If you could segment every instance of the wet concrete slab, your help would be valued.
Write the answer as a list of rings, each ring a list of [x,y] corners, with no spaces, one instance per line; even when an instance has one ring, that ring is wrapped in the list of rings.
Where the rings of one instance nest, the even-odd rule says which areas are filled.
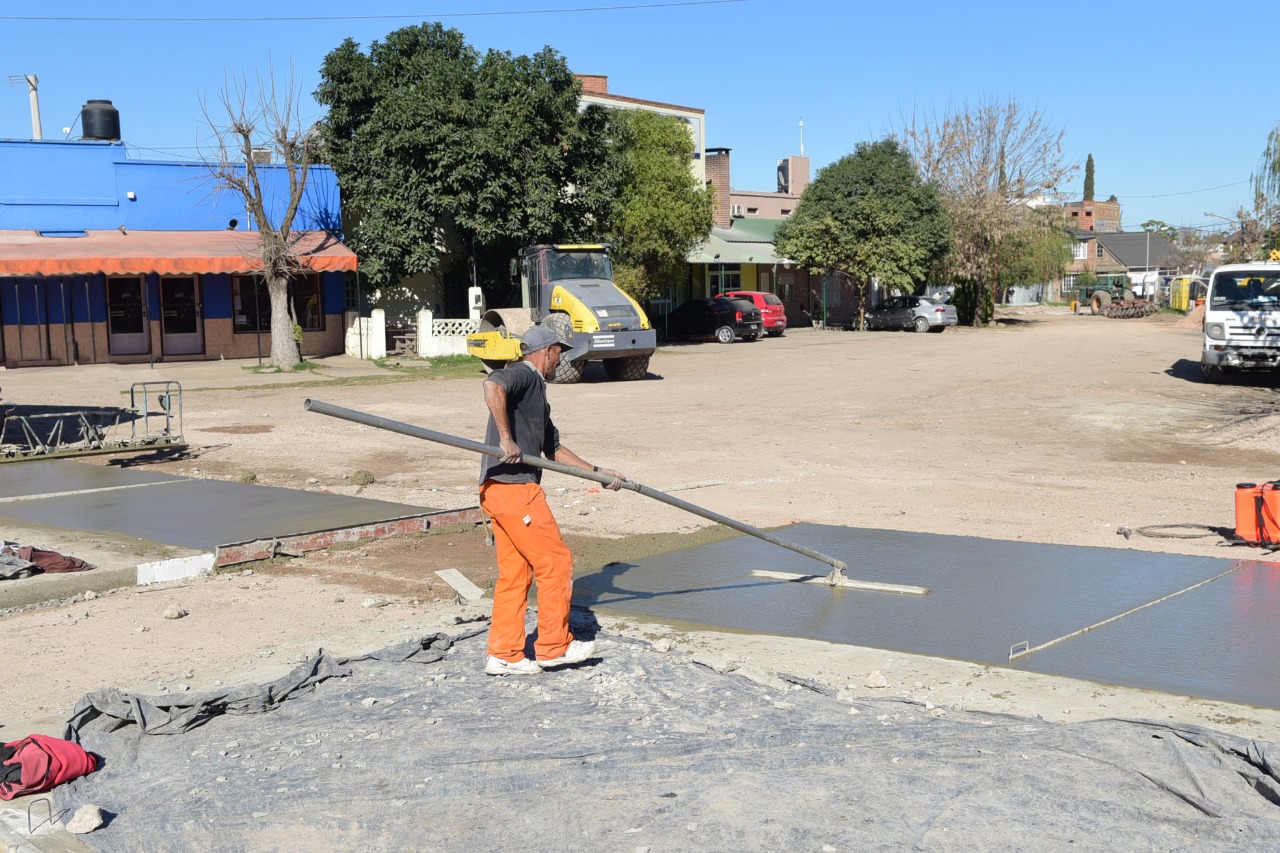
[[[185,478],[137,468],[124,468],[91,464],[73,460],[56,459],[52,460],[29,460],[0,464],[0,499],[25,497],[77,491],[180,481]]]
[[[806,524],[778,531],[785,538],[847,561],[851,578],[931,587],[924,598],[750,578],[751,569],[825,574],[824,565],[747,536],[623,564],[613,564],[575,579],[575,599],[582,604],[721,628],[814,639],[978,662],[1097,681],[1280,708],[1280,656],[1274,655],[1280,620],[1280,565],[1253,562],[1205,586],[1011,662],[1010,649],[1021,642],[1036,647],[1219,575],[1239,563],[1235,559],[1162,554],[1122,549],[1078,547]]]
[[[79,530],[121,533],[151,541],[208,551],[227,544],[356,526],[431,513],[433,509],[354,497],[265,486],[157,475],[138,480],[149,472],[110,468],[65,460],[48,460],[19,463],[34,483],[52,493],[69,493],[68,483],[97,483],[81,493],[29,498],[18,502],[0,503],[0,525],[15,521]],[[12,494],[22,489],[13,477],[21,471],[0,467],[0,480]],[[142,485],[137,488],[108,490],[114,485]],[[66,466],[96,470],[88,472]]]

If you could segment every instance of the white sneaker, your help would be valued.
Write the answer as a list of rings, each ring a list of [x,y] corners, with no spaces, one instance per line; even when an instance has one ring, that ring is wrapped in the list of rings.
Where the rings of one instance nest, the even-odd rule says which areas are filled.
[[[487,675],[533,675],[542,673],[541,667],[533,660],[526,658],[512,663],[489,654],[487,658],[484,670]]]
[[[574,639],[563,655],[555,659],[537,661],[538,667],[550,667],[578,663],[590,657],[595,652],[595,645],[594,640],[584,641]]]

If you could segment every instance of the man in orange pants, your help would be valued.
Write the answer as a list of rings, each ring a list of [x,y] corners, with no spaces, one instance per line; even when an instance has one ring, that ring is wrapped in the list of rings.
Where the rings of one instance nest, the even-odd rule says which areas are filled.
[[[500,574],[496,582],[485,672],[491,675],[528,675],[540,673],[543,668],[581,662],[594,653],[594,641],[576,640],[569,631],[569,612],[572,589],[572,555],[563,541],[540,484],[541,469],[520,462],[522,455],[545,457],[561,463],[614,476],[607,488],[618,490],[623,479],[615,472],[592,465],[561,444],[546,397],[546,380],[554,375],[561,358],[571,354],[570,345],[548,326],[534,326],[521,337],[522,360],[491,374],[483,384],[485,402],[490,414],[486,431],[486,444],[500,446],[502,458],[483,456],[480,491],[481,506],[492,522]],[[536,661],[525,658],[525,621],[529,588],[536,579],[538,590]]]

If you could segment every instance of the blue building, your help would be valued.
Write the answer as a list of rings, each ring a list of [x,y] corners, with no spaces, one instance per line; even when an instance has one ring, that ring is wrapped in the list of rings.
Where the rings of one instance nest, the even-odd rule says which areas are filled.
[[[0,342],[5,366],[239,358],[270,354],[270,308],[261,272],[261,241],[238,193],[218,189],[204,163],[133,160],[118,141],[84,139],[72,141],[0,140]],[[313,165],[294,225],[296,274],[290,284],[290,303],[302,330],[303,355],[342,353],[348,284],[353,284],[357,257],[338,240],[341,218],[337,180],[329,167]],[[257,167],[268,203],[280,212],[288,200],[287,168],[265,164]]]

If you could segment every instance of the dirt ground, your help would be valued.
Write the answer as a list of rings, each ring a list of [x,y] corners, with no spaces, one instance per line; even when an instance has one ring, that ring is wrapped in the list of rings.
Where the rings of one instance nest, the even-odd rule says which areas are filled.
[[[665,346],[654,356],[647,381],[614,384],[594,365],[580,386],[552,386],[551,401],[564,442],[584,458],[752,525],[773,528],[796,521],[1225,557],[1216,537],[1175,540],[1117,533],[1149,525],[1187,523],[1233,527],[1233,485],[1277,477],[1280,397],[1272,380],[1206,384],[1198,378],[1199,328],[1174,316],[1113,320],[1043,309],[1004,313],[997,327],[926,335],[793,330],[784,337],[726,346],[709,343]],[[184,583],[107,592],[72,604],[10,613],[0,618],[9,647],[0,736],[25,728],[56,732],[77,696],[105,685],[156,693],[274,678],[318,647],[344,654],[368,650],[483,615],[483,606],[459,606],[433,570],[456,567],[483,588],[495,577],[492,553],[476,528],[357,545]],[[302,401],[312,398],[476,439],[484,435],[479,380],[369,381],[378,368],[343,357],[323,360],[314,376],[255,375],[233,362],[25,369],[0,374],[5,400],[74,406],[123,405],[130,382],[170,379],[182,382],[189,455],[152,464],[167,473],[238,480],[251,472],[259,483],[348,494],[442,509],[475,505],[476,456],[304,411]],[[602,618],[605,629],[672,638],[679,649],[702,650],[871,695],[900,694],[956,708],[1005,711],[1062,720],[1112,716],[1178,720],[1273,741],[1280,712],[875,650]],[[610,493],[584,481],[549,474],[544,483],[581,567],[689,545],[725,534],[699,518],[628,492]],[[75,554],[76,531],[48,530],[48,539]],[[171,602],[190,611],[182,620],[162,618]],[[371,472],[372,485],[352,485],[358,471]]]

